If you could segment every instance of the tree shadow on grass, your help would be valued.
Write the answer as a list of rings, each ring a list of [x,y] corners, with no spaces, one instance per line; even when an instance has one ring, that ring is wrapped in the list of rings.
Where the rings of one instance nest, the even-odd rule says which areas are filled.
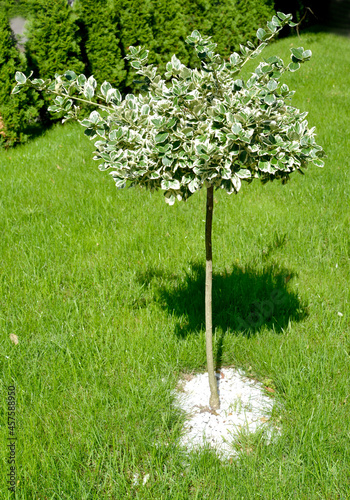
[[[223,332],[240,333],[249,336],[257,332],[265,325],[273,329],[277,332],[282,332],[288,325],[290,321],[300,321],[307,316],[307,305],[301,302],[296,293],[288,290],[288,282],[296,275],[286,269],[270,265],[264,267],[263,271],[258,271],[253,267],[245,267],[233,266],[232,272],[213,273],[213,328],[220,328]],[[175,333],[181,338],[205,328],[205,307],[204,303],[205,285],[205,266],[198,262],[192,262],[185,278],[174,275],[165,276],[161,271],[150,268],[139,277],[139,281],[147,284],[153,281],[164,283],[152,286],[157,303],[170,314],[177,316],[178,320]]]

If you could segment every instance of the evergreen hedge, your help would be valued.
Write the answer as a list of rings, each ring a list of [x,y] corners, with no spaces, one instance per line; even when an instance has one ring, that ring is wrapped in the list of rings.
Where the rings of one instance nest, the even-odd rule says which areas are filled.
[[[22,95],[11,95],[16,72],[22,67],[22,71],[26,71],[26,64],[16,47],[16,42],[7,17],[3,10],[0,14],[0,144],[7,147],[19,142],[24,142],[29,136],[29,129],[39,114],[39,109],[44,102],[38,97],[37,92],[27,91]]]
[[[28,34],[27,51],[28,63],[35,77],[45,78],[54,78],[56,73],[62,73],[69,68],[78,73],[84,72],[84,64],[81,60],[81,55],[77,35],[78,28],[71,14],[71,9],[68,5],[67,0],[37,0],[35,3],[35,15],[33,16],[29,25]]]
[[[124,58],[127,53],[129,46],[145,45],[151,47],[152,55],[150,58],[150,63],[156,63],[153,51],[154,44],[154,40],[152,28],[152,2],[149,0],[114,0],[113,7],[114,14],[113,21],[120,26],[120,31],[121,49]],[[135,71],[131,67],[128,62],[126,66],[128,72],[125,84],[127,88],[133,87],[133,80],[135,77]]]
[[[217,43],[217,51],[222,55],[227,57],[234,51],[239,50],[239,45],[248,39],[254,38],[256,30],[256,26],[265,26],[267,21],[271,18],[274,13],[274,2],[271,0],[247,0],[243,1],[237,0],[188,0],[184,3],[187,31],[199,29],[203,35],[212,37],[213,42]]]
[[[88,74],[94,74],[97,82],[101,84],[106,80],[115,86],[119,87],[123,87],[126,77],[125,64],[120,46],[120,28],[118,22],[114,22],[113,17],[113,12],[107,0],[79,0],[75,6],[78,17],[78,24],[80,28],[81,41],[82,45],[82,56],[85,60],[86,70]]]

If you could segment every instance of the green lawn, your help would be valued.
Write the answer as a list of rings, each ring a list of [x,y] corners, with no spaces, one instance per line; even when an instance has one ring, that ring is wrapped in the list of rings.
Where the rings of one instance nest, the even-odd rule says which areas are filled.
[[[288,58],[290,46],[310,48],[315,55],[298,73],[286,75],[285,82],[297,90],[293,104],[309,112],[309,123],[318,127],[318,141],[328,153],[325,169],[310,168],[304,177],[295,174],[289,184],[245,185],[238,197],[216,192],[213,224],[215,353],[218,364],[235,366],[275,388],[275,417],[282,429],[279,438],[268,444],[262,435],[242,436],[235,445],[241,452],[237,461],[221,463],[212,451],[187,454],[177,446],[183,416],[172,408],[172,391],[181,372],[205,370],[204,305],[204,235],[205,191],[193,196],[188,202],[167,207],[161,193],[152,194],[138,189],[116,190],[111,177],[98,171],[96,162],[91,161],[93,147],[77,124],[58,125],[28,145],[0,153],[0,222],[1,226],[0,295],[0,382],[1,386],[0,481],[1,498],[34,499],[216,499],[306,499],[348,499],[350,495],[350,294],[349,290],[350,262],[350,159],[350,40],[325,33],[308,33],[299,38],[283,39],[265,51]],[[16,386],[16,452],[17,488],[15,497],[7,493],[8,456],[7,387]],[[10,341],[10,334],[18,335],[18,346]],[[148,482],[142,486],[143,475],[150,474]],[[134,484],[134,474],[140,474],[139,484]]]

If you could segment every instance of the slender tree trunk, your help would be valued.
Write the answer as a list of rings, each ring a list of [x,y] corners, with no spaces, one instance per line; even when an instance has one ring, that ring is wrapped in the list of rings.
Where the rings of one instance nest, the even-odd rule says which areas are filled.
[[[210,399],[209,404],[212,409],[219,409],[220,405],[216,379],[214,369],[213,355],[212,338],[212,227],[213,205],[213,186],[209,186],[207,190],[206,219],[206,270],[205,293],[205,308],[206,330],[206,346],[207,366],[209,379],[210,393]]]

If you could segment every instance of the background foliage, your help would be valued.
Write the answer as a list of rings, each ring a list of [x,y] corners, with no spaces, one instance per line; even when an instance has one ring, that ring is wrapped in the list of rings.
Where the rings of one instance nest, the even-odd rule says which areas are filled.
[[[120,32],[119,20],[113,14],[113,10],[107,0],[79,0],[76,4],[77,23],[80,29],[79,33],[81,37],[81,54],[88,74],[95,74],[98,82],[101,83],[106,80],[118,87],[124,87],[126,75],[125,67],[125,63],[123,59],[120,41],[118,37]]]
[[[85,66],[81,59],[81,54],[78,33],[77,35],[78,27],[71,13],[71,9],[68,5],[66,0],[36,0],[32,7],[35,9],[35,14],[31,17],[27,27],[27,35],[29,39],[26,45],[26,53],[28,64],[28,70],[32,71],[37,77],[48,78],[54,77],[55,73],[58,73],[68,67],[72,67],[78,72],[83,72]],[[51,120],[50,114],[43,111],[41,114],[41,120],[45,123]],[[45,97],[46,105],[51,101]]]
[[[185,3],[186,15],[186,20],[191,27],[191,31],[195,29],[199,29],[203,36],[212,36],[215,43],[217,43],[217,52],[223,56],[227,56],[239,47],[239,44],[255,37],[255,33],[258,27],[265,26],[266,22],[271,19],[274,12],[274,8],[273,1],[269,0],[260,1],[256,0],[248,0],[244,2],[237,0],[198,0],[193,2],[189,1]]]
[[[152,46],[154,45],[152,27],[151,2],[148,0],[114,0],[114,21],[120,24],[120,31],[121,49],[124,57],[125,57],[128,46],[138,44]],[[134,73],[127,64],[128,74],[126,82],[126,87],[130,87],[134,78]]]
[[[17,49],[15,40],[6,16],[4,12],[0,12],[0,144],[7,147],[19,142],[24,142],[28,137],[30,133],[30,126],[38,116],[38,112],[43,102],[34,91],[28,90],[20,96],[11,95],[11,91],[13,87],[13,81],[16,71],[20,68],[26,72],[26,62]]]
[[[275,9],[284,11],[292,14],[295,19],[299,21],[305,14],[305,21],[304,26],[308,26],[327,22],[327,16],[329,12],[330,0],[275,0]]]
[[[54,77],[55,73],[59,73],[69,67],[78,73],[84,71],[84,64],[81,60],[81,53],[77,34],[78,28],[75,21],[72,16],[70,8],[65,0],[37,0],[37,12],[32,18],[28,28],[27,56],[29,63],[29,67],[34,73],[35,77],[50,78]]]

